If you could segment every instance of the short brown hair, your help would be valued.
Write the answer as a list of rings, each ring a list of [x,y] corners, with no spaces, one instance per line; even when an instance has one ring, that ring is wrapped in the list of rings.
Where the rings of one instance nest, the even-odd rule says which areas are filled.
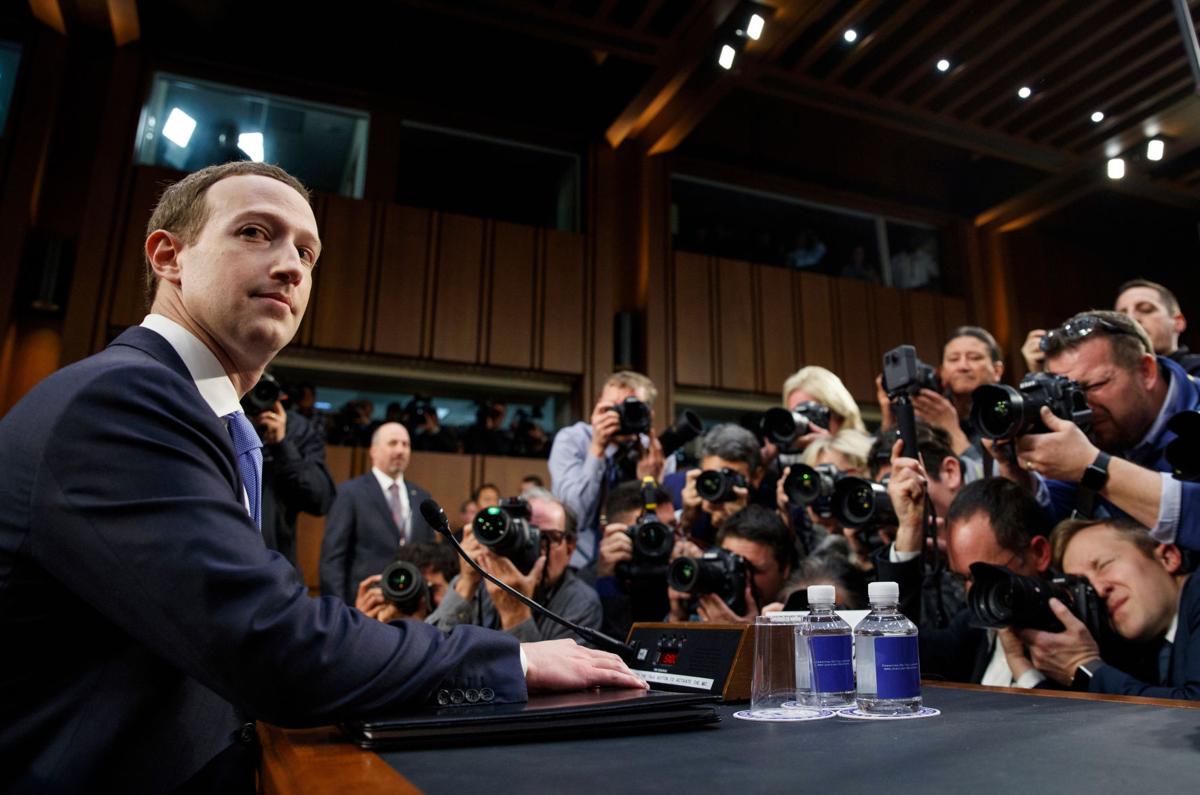
[[[1045,339],[1050,341],[1045,350],[1047,360],[1067,350],[1075,349],[1085,341],[1102,336],[1110,341],[1113,362],[1124,369],[1133,370],[1138,366],[1143,356],[1154,352],[1153,345],[1147,333],[1140,324],[1125,314],[1109,310],[1094,309],[1076,314],[1063,323],[1063,327],[1090,317],[1098,319],[1107,325],[1100,325],[1084,337],[1072,337],[1062,334],[1048,335]]]
[[[1059,523],[1051,533],[1051,542],[1053,554],[1053,566],[1061,571],[1063,557],[1070,542],[1079,532],[1095,527],[1107,527],[1112,529],[1123,539],[1129,542],[1149,558],[1153,558],[1159,543],[1151,537],[1147,528],[1134,520],[1126,518],[1103,518],[1099,519],[1068,519]]]
[[[603,385],[602,389],[611,385],[644,392],[646,399],[646,403],[651,406],[655,403],[658,392],[656,387],[651,379],[643,374],[632,371],[617,371],[608,376]]]
[[[180,238],[184,244],[192,244],[208,220],[209,210],[205,194],[213,184],[228,177],[242,175],[258,175],[273,178],[293,188],[311,204],[311,197],[307,188],[297,179],[279,167],[271,164],[249,161],[235,161],[201,168],[165,188],[147,223],[146,239],[156,230],[165,230]],[[154,300],[158,281],[147,255],[145,293],[146,305],[149,310]]]
[[[1127,281],[1118,288],[1117,294],[1118,298],[1127,290],[1139,287],[1152,289],[1157,292],[1169,312],[1173,314],[1180,312],[1180,305],[1173,292],[1161,284],[1145,279],[1139,278]]]
[[[1002,361],[1002,355],[998,344],[992,334],[980,326],[964,325],[956,328],[949,335],[944,346],[961,337],[972,337],[984,343],[988,350],[992,363]]]

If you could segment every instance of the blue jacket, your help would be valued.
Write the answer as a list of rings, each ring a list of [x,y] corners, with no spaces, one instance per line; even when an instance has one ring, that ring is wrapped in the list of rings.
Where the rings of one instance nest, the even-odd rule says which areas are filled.
[[[516,640],[501,633],[465,626],[447,636],[422,622],[376,623],[334,598],[309,598],[285,557],[267,549],[242,503],[242,488],[227,428],[205,402],[175,350],[158,333],[139,327],[124,332],[107,350],[47,377],[0,422],[0,791],[168,791],[209,770],[254,734],[243,723],[258,718],[282,725],[317,725],[427,701],[438,689],[489,688],[497,701],[522,701],[527,695]]]
[[[1190,376],[1175,362],[1160,356],[1158,360],[1160,366],[1169,377],[1174,388],[1159,414],[1161,421],[1157,433],[1144,444],[1133,450],[1121,453],[1120,457],[1152,470],[1168,473],[1173,471],[1165,456],[1166,447],[1177,435],[1166,429],[1166,421],[1181,411],[1200,409],[1200,381]],[[1164,517],[1165,521],[1153,530],[1159,540],[1171,540],[1184,547],[1200,550],[1200,483],[1181,483],[1172,479],[1169,488],[1179,490],[1178,517]],[[1042,481],[1046,490],[1044,496],[1053,519],[1058,521],[1069,517],[1076,506],[1078,483],[1046,479]],[[1124,517],[1125,513],[1105,499],[1097,499],[1097,516]]]

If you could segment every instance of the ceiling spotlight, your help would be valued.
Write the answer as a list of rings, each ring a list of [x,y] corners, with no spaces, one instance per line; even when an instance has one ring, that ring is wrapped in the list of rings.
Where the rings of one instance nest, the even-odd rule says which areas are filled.
[[[1125,174],[1125,161],[1121,158],[1110,158],[1107,163],[1107,175],[1110,179],[1117,180],[1123,178]]]
[[[162,134],[171,142],[182,148],[186,148],[198,122],[178,107],[174,107],[170,112],[162,129]]]
[[[1029,98],[1032,94],[1032,89],[1027,86],[1023,86],[1019,88],[1017,93],[1018,97],[1023,100]]]
[[[751,39],[756,41],[760,38],[764,28],[765,22],[764,18],[760,15],[756,13],[751,15],[745,31],[747,36]]]
[[[1100,123],[1105,118],[1105,114],[1101,111],[1096,111],[1091,114],[1090,118],[1093,123]]]
[[[718,62],[721,67],[727,70],[731,69],[735,58],[736,52],[731,45],[726,44],[722,46],[718,59]]]
[[[1147,144],[1146,156],[1149,161],[1160,161],[1163,159],[1165,147],[1164,140],[1155,138],[1148,141]]]
[[[858,34],[856,30],[852,28],[844,30],[843,39],[848,43],[853,43],[858,39]]]
[[[259,132],[239,133],[237,143],[237,148],[243,152],[254,162],[262,162],[264,158],[264,138],[263,133]]]
[[[937,62],[936,67],[939,72],[947,72],[951,68],[951,64],[949,60],[943,58]]]

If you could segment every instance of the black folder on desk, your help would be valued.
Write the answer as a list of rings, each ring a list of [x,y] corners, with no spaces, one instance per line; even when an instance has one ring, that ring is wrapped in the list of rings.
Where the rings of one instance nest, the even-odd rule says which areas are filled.
[[[443,743],[504,742],[547,740],[598,734],[627,734],[702,726],[720,720],[713,706],[719,697],[714,695],[631,690],[593,690],[576,693],[534,695],[526,703],[476,705],[432,708],[395,717],[381,717],[347,722],[341,727],[353,741],[365,748],[419,748]]]

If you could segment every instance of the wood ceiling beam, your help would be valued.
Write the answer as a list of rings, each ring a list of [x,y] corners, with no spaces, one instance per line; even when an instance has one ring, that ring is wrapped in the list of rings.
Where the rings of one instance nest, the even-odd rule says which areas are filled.
[[[82,34],[110,38],[117,47],[137,41],[140,37],[140,24],[135,0],[29,0],[29,5],[34,17],[63,35]]]
[[[805,72],[824,55],[835,42],[841,40],[844,30],[854,21],[864,19],[878,6],[879,0],[857,0],[838,20],[827,28],[818,39],[803,55],[792,68],[799,73]]]
[[[947,9],[919,34],[911,37],[905,42],[897,43],[886,58],[857,83],[855,87],[870,90],[879,79],[903,62],[916,49],[926,43],[954,21],[969,11],[969,4],[960,2]]]
[[[877,45],[885,42],[910,19],[928,7],[928,0],[910,0],[893,9],[884,23],[874,30],[859,31],[861,38],[844,56],[825,78],[832,82],[837,82],[845,72],[856,64]]]
[[[957,35],[951,39],[939,50],[946,55],[953,57],[957,51],[983,31],[989,28],[1004,14],[1015,8],[1015,3],[1007,2],[994,2],[988,11],[976,17]],[[933,68],[933,63],[921,61],[915,65],[904,79],[890,88],[884,95],[888,98],[896,98],[922,77],[928,76]],[[949,79],[960,71],[958,67],[954,67],[942,78]]]
[[[665,0],[652,0],[645,5],[634,26],[634,31],[643,32],[645,28],[657,13]],[[692,6],[693,11],[700,8],[701,4],[697,3]],[[685,22],[690,22],[690,20],[685,20]]]
[[[1175,63],[1167,66],[1119,94],[1110,106],[1112,110],[1101,123],[1096,124],[1086,119],[1051,139],[1051,143],[1063,140],[1063,148],[1076,151],[1089,146],[1091,141],[1103,136],[1110,136],[1133,127],[1140,127],[1145,114],[1172,96],[1186,91],[1193,86],[1190,73],[1185,64]],[[1132,107],[1122,109],[1120,103],[1126,99],[1132,99],[1143,95],[1146,87],[1162,81],[1173,74],[1180,76]],[[1070,136],[1070,130],[1082,130],[1079,134]]]

